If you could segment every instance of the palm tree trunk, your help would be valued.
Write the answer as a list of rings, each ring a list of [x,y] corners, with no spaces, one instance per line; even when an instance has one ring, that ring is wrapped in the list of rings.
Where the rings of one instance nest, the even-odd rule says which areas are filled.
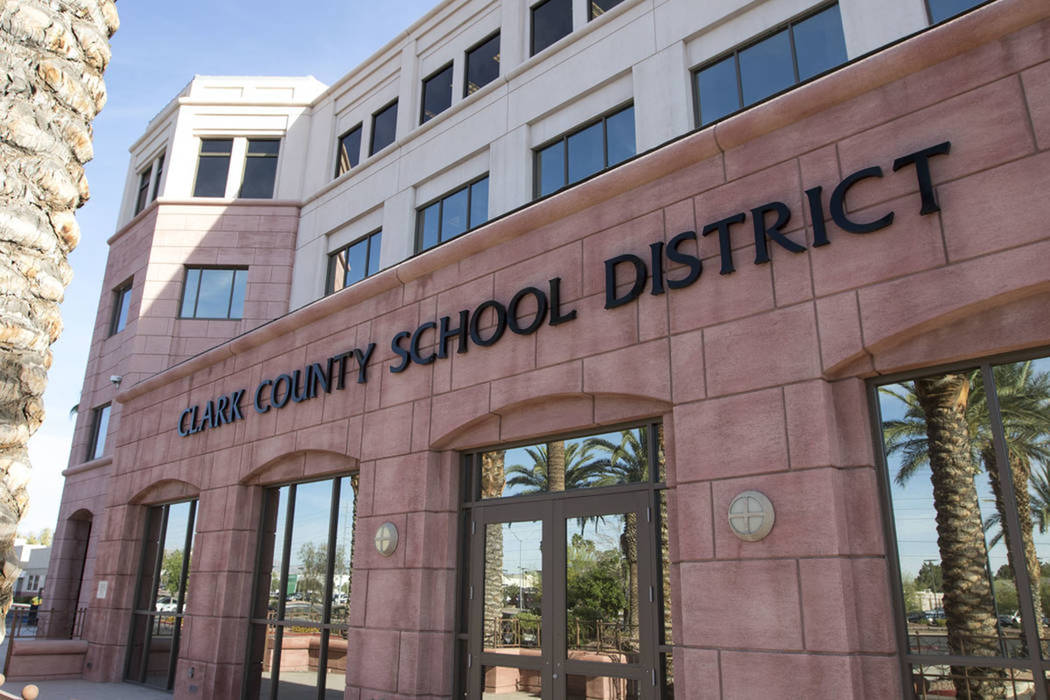
[[[497,646],[501,639],[500,629],[504,605],[503,598],[503,540],[502,525],[497,523],[487,526],[484,533],[485,555],[483,634],[483,645],[491,647]],[[501,496],[505,483],[505,451],[493,451],[481,454],[481,498],[491,498]]]
[[[940,555],[943,575],[944,607],[948,633],[948,644],[952,653],[961,655],[994,656],[998,654],[997,631],[991,584],[986,572],[987,553],[974,478],[975,469],[969,453],[970,440],[965,413],[968,401],[970,382],[966,374],[949,374],[915,381],[915,392],[925,416]],[[970,669],[951,667],[958,697],[982,698],[1000,696],[1003,684],[995,679],[995,669]]]
[[[566,466],[565,455],[565,445],[564,441],[556,441],[547,444],[548,478],[548,487],[551,492],[560,492],[565,490],[565,470]]]
[[[108,38],[118,28],[117,14],[113,0],[0,0],[0,73],[5,77],[0,88],[0,333],[0,517],[0,615],[10,608],[13,586],[19,574],[14,548],[15,531],[28,503],[27,485],[30,468],[26,444],[43,420],[42,396],[51,359],[50,347],[63,327],[58,307],[73,273],[66,259],[80,238],[73,212],[89,197],[83,166],[92,157],[91,122],[106,100],[102,74],[110,57]]]
[[[631,642],[633,650],[639,648],[639,615],[638,556],[638,527],[637,514],[633,512],[627,512],[624,519],[624,529],[621,540],[621,546],[624,553],[628,588],[626,618],[628,638]]]

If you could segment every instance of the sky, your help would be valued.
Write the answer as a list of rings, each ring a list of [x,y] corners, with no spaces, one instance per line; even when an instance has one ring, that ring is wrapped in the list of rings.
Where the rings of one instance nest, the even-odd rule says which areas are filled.
[[[55,357],[44,398],[47,417],[28,445],[34,470],[30,482],[30,506],[18,530],[30,534],[55,525],[75,422],[69,411],[78,405],[108,250],[105,242],[114,232],[129,159],[129,148],[159,111],[196,75],[311,75],[329,85],[383,46],[437,4],[438,0],[362,1],[288,3],[271,0],[184,0],[174,3],[151,0],[121,0],[116,4],[122,25],[111,41],[112,60],[105,74],[109,101],[94,122],[94,159],[86,168],[92,198],[77,213],[83,239],[70,258],[75,273],[62,306],[64,331],[52,349]]]

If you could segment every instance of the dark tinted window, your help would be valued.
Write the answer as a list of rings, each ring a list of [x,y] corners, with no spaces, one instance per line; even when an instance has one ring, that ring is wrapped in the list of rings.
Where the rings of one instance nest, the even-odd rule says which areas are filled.
[[[466,53],[466,76],[464,88],[464,96],[469,95],[495,79],[499,77],[500,63],[500,35],[498,34],[486,40]]]
[[[158,197],[162,182],[163,169],[165,161],[165,154],[162,153],[158,158],[156,164],[156,171],[154,179],[154,188],[152,194],[151,201],[155,200]]]
[[[329,255],[328,279],[326,287],[326,294],[332,293],[374,274],[379,271],[379,259],[381,243],[381,232],[377,231]]]
[[[244,269],[218,268],[187,268],[186,279],[181,306],[180,317],[187,318],[237,319],[242,318],[248,270]]]
[[[537,150],[535,158],[536,177],[535,184],[535,196],[544,196],[617,164],[635,155],[635,144],[633,106],[629,106],[576,130]]]
[[[339,139],[336,168],[335,176],[337,177],[348,171],[359,163],[361,144],[362,125],[359,125],[342,135]]]
[[[114,303],[110,329],[110,336],[123,330],[126,325],[130,304],[132,287],[131,281],[114,290]]]
[[[98,459],[103,455],[105,446],[110,410],[110,403],[93,409],[92,422],[92,430],[87,457],[88,460]]]
[[[396,101],[373,115],[370,155],[375,153],[394,142],[396,135],[397,109]]]
[[[695,84],[701,125],[712,122],[844,63],[847,58],[839,6],[833,5],[798,21],[767,37],[737,50],[732,54],[695,72]]]
[[[139,182],[134,213],[137,214],[143,210],[147,202],[151,178],[151,174],[152,168],[148,168],[141,173]]]
[[[438,200],[420,209],[417,214],[417,251],[422,251],[460,235],[466,231],[481,225],[487,221],[488,209],[488,175],[468,185],[460,188],[444,196]]]
[[[280,142],[276,140],[264,140],[252,139],[248,141],[244,173],[239,197],[246,198],[273,198]]]
[[[233,139],[202,139],[194,193],[195,197],[221,197],[225,196],[226,185]]]
[[[935,24],[951,18],[967,10],[982,4],[986,0],[927,0],[931,23]]]
[[[453,66],[450,64],[423,81],[423,98],[422,111],[420,123],[424,123],[450,107],[452,94],[452,76]]]
[[[588,0],[588,20],[591,20],[616,6],[620,4],[623,0]]]
[[[572,32],[572,0],[546,0],[532,7],[531,12],[532,40],[530,55],[534,55]]]

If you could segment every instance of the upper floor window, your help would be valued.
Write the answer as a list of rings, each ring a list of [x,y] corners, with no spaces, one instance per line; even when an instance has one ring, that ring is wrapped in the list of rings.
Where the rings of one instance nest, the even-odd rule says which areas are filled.
[[[420,123],[424,123],[436,116],[451,106],[452,90],[452,81],[453,67],[451,63],[423,81],[423,94]]]
[[[201,139],[194,193],[194,197],[224,197],[225,194],[233,143],[233,139]]]
[[[362,280],[374,274],[379,271],[381,240],[381,231],[376,231],[355,242],[343,247],[329,255],[327,280],[325,293],[330,294]]]
[[[373,115],[371,141],[369,155],[373,155],[395,141],[396,135],[397,109],[399,105],[396,100]]]
[[[927,0],[926,2],[931,24],[936,24],[944,21],[962,13],[987,1],[988,0]]]
[[[531,50],[530,55],[534,55],[571,33],[573,27],[572,14],[572,0],[544,0],[531,8]]]
[[[114,301],[110,327],[110,336],[122,331],[126,325],[129,311],[132,287],[132,281],[130,280],[115,289],[113,293]]]
[[[274,188],[277,169],[280,141],[273,139],[248,139],[245,166],[239,196],[243,198],[273,198]]]
[[[94,409],[92,413],[92,421],[91,436],[88,447],[87,456],[87,461],[98,459],[103,456],[108,428],[108,424],[111,405],[108,403]]]
[[[243,268],[211,268],[187,267],[181,305],[180,318],[225,319],[240,319],[243,315],[248,270]]]
[[[535,193],[537,197],[544,196],[617,164],[635,155],[635,142],[633,106],[628,106],[558,138],[535,151]]]
[[[465,232],[486,222],[488,217],[488,174],[481,178],[454,191],[419,209],[417,215],[417,251],[421,252],[460,235]]]
[[[148,202],[148,198],[151,181],[152,165],[140,173],[134,213],[136,215],[142,211]]]
[[[150,201],[153,201],[157,199],[161,187],[163,171],[165,160],[165,154],[161,153],[156,162],[156,171],[154,177],[154,184]]]
[[[471,94],[499,77],[500,67],[500,34],[498,32],[466,52],[466,73],[464,85],[464,96]]]
[[[703,67],[694,74],[700,125],[707,124],[844,63],[847,55],[839,6],[835,4],[800,20],[792,22],[769,36],[734,51],[729,55]]]
[[[592,20],[609,10],[620,4],[624,0],[588,0],[588,21]]]
[[[362,125],[358,124],[357,126],[340,136],[338,146],[335,176],[338,177],[358,165],[360,157]]]

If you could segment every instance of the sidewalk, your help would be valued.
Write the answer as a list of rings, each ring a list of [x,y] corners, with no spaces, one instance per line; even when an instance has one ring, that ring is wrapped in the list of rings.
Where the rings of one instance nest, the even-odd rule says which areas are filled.
[[[108,700],[171,699],[172,694],[126,683],[93,683],[79,680],[33,682],[29,681],[7,681],[0,689],[17,697],[21,697],[21,689],[27,685],[35,685],[40,689],[39,700]]]

